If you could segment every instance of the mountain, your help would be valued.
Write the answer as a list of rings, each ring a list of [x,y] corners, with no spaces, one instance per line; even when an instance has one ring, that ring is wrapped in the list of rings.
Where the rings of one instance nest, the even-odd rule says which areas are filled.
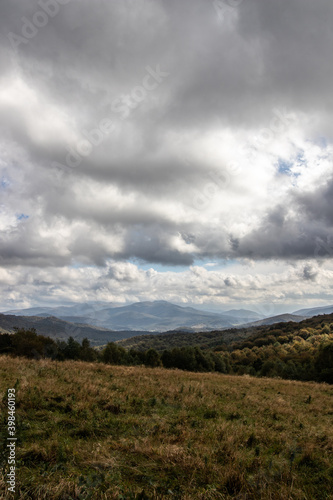
[[[246,328],[248,327],[266,325],[271,325],[277,323],[296,322],[296,323],[304,320],[306,316],[302,316],[293,314],[281,314],[276,316],[265,318],[261,320],[249,323],[243,324],[242,327]]]
[[[73,304],[65,306],[31,308],[24,310],[15,311],[15,315],[5,313],[0,315],[0,332],[12,332],[14,327],[25,328],[35,328],[38,333],[57,339],[67,340],[70,335],[81,341],[86,337],[91,341],[92,345],[102,345],[107,343],[149,334],[172,333],[182,334],[185,343],[185,337],[199,332],[204,333],[229,330],[224,335],[224,341],[231,341],[248,335],[248,330],[257,327],[279,323],[294,322],[298,323],[307,317],[333,310],[333,305],[322,308],[304,309],[295,312],[304,314],[282,314],[264,319],[254,311],[243,309],[233,309],[220,313],[196,309],[188,306],[179,306],[166,301],[146,301],[123,306],[104,303],[93,303]],[[143,337],[140,342],[144,341]]]
[[[56,308],[42,307],[33,307],[35,308],[30,308],[19,310],[11,310],[3,312],[2,314],[8,315],[25,316],[44,316],[45,314],[49,316],[52,315],[51,311]]]
[[[197,310],[191,307],[184,307],[173,304],[166,301],[155,301],[153,302],[139,302],[126,306],[102,309],[98,313],[97,324],[104,327],[109,326],[116,330],[127,329],[158,331],[165,331],[183,327],[203,329],[222,328],[233,326],[235,319],[221,314]]]
[[[266,318],[253,311],[245,309],[233,309],[221,312],[213,312],[186,306],[180,306],[163,300],[138,302],[123,306],[102,302],[75,304],[53,307],[38,307],[9,312],[16,315],[47,317],[52,316],[64,321],[81,325],[89,325],[110,331],[163,332],[179,330],[190,332],[221,330],[233,327],[245,327],[274,324],[274,323],[291,321],[298,322],[307,317],[333,312],[333,306],[299,310],[292,314],[282,314]]]
[[[242,309],[236,310],[238,309],[234,309],[223,312],[224,315],[230,316],[247,321],[252,320],[258,320],[263,319],[263,315],[261,315],[255,312],[250,310]]]
[[[109,330],[87,325],[81,325],[64,321],[55,317],[20,316],[0,314],[0,333],[13,333],[15,327],[28,329],[35,328],[38,334],[48,336],[56,340],[62,340],[66,341],[71,336],[80,342],[85,338],[88,338],[93,346],[104,345],[109,342],[113,342],[133,336],[147,333],[149,332],[131,331],[121,331],[121,332]]]
[[[101,309],[106,307],[110,308],[115,306],[111,303],[99,302],[91,302],[87,303],[77,303],[69,305],[64,306],[60,306],[38,307],[29,308],[25,309],[13,310],[6,311],[2,314],[12,314],[18,316],[54,316],[62,319],[65,317],[87,317],[94,315]]]
[[[318,315],[326,314],[330,314],[333,313],[333,304],[329,306],[312,308],[298,310],[292,314],[299,315],[306,317],[312,317]]]
[[[102,303],[97,304],[78,304],[70,306],[63,306],[52,308],[34,308],[16,311],[9,311],[5,314],[12,313],[16,315],[35,316],[54,316],[60,319],[74,323],[87,324],[110,330],[127,330],[161,332],[184,328],[193,331],[221,329],[239,325],[245,322],[261,319],[262,317],[253,311],[241,310],[233,310],[221,313],[214,313],[185,306],[179,306],[163,300],[148,302],[139,302],[124,306],[107,305]]]

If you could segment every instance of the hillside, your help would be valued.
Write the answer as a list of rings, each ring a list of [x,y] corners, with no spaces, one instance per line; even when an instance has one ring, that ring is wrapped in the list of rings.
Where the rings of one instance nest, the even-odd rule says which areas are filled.
[[[286,323],[291,321],[294,322],[299,322],[304,320],[307,316],[304,316],[292,314],[282,314],[270,317],[243,325],[244,328],[247,327],[253,326],[270,325],[278,323]],[[310,318],[312,316],[310,315],[309,315]]]
[[[332,387],[326,385],[214,374],[189,373],[173,370],[111,366],[79,362],[56,363],[49,360],[36,361],[0,356],[1,413],[6,411],[5,391],[16,384],[18,421],[17,474],[17,497],[56,500],[68,498],[99,500],[144,499],[148,500],[170,498],[198,500],[241,498],[249,500],[268,499],[280,500],[329,499],[333,494],[333,472]],[[1,462],[7,459],[4,425],[2,435]],[[4,475],[0,481],[0,496],[6,497]]]
[[[329,314],[333,313],[333,305],[328,306],[303,309],[294,312],[293,314],[308,317],[317,316],[315,315]]]
[[[282,334],[287,332],[296,336],[305,327],[315,328],[324,323],[324,325],[333,323],[333,314],[322,315],[306,319],[299,322],[287,322],[275,323],[267,325],[250,326],[245,328],[234,328],[221,331],[203,332],[194,333],[186,332],[172,332],[156,335],[146,335],[133,337],[119,341],[118,344],[128,349],[146,350],[152,348],[160,351],[176,347],[199,346],[203,348],[215,348],[224,344],[229,345],[236,341],[252,337],[269,335],[272,331],[278,331]]]
[[[54,339],[62,340],[66,340],[70,337],[73,337],[81,342],[85,337],[89,339],[93,345],[101,345],[130,337],[141,332],[114,331],[88,325],[84,324],[77,324],[58,319],[54,317],[24,316],[19,316],[0,314],[0,333],[12,333],[15,328],[23,328],[28,329],[35,328],[38,334],[48,336]]]
[[[223,344],[229,344],[237,340],[246,339],[251,333],[257,331],[254,329],[242,329],[233,328],[220,331],[201,332],[195,333],[187,331],[175,331],[158,334],[151,334],[136,336],[130,338],[117,341],[117,344],[122,346],[127,349],[135,349],[143,351],[152,348],[161,351],[165,349],[170,349],[176,347],[198,346],[213,347]]]

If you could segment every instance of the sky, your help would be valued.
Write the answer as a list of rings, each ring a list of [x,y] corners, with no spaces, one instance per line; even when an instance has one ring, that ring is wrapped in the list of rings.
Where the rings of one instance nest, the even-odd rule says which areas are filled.
[[[267,315],[333,303],[333,177],[332,160],[333,2],[329,0],[130,0],[11,0],[0,5],[0,310],[74,302],[101,301],[123,304],[144,300],[161,300],[223,310],[245,307]]]

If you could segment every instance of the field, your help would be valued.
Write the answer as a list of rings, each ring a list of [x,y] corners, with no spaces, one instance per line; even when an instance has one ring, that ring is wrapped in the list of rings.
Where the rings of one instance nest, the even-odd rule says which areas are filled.
[[[7,390],[16,384],[17,392],[17,484],[15,496],[6,492],[4,469],[0,480],[0,498],[45,499],[152,499],[175,498],[187,500],[204,499],[319,499],[333,499],[333,452],[332,407],[333,385],[226,375],[211,373],[195,373],[155,368],[114,366],[76,361],[31,360],[1,356],[0,361],[1,417],[2,426],[1,455],[2,465],[7,459],[6,437]]]

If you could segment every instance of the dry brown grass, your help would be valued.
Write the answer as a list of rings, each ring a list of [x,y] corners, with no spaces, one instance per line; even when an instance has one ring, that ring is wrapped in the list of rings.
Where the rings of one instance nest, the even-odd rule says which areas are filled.
[[[212,373],[202,374],[157,368],[125,367],[79,362],[32,361],[2,356],[0,360],[1,396],[19,380],[17,399],[18,436],[18,498],[55,499],[119,499],[124,498],[241,499],[304,500],[333,498],[333,460],[332,403],[333,387],[325,384],[294,382],[282,380],[231,376]],[[5,485],[2,478],[0,493],[5,496]],[[6,409],[4,404],[1,408],[3,420]]]

